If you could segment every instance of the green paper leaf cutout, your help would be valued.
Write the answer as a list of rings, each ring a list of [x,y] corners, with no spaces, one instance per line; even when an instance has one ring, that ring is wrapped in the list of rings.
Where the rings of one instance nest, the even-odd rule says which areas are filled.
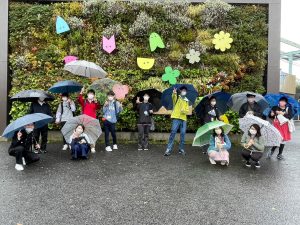
[[[178,70],[173,70],[172,67],[168,66],[169,67],[165,67],[165,72],[162,77],[163,82],[164,81],[168,81],[168,82],[173,85],[177,83],[177,79],[176,78],[180,76],[180,71]]]
[[[149,38],[150,48],[152,52],[156,50],[157,47],[161,48],[165,48],[165,46],[162,39],[159,34],[158,34],[154,32],[152,33],[151,33]]]

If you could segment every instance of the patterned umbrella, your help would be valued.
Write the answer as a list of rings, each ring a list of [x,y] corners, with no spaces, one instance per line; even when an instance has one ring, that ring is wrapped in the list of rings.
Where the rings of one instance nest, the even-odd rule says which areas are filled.
[[[269,107],[269,105],[265,98],[261,95],[256,93],[250,92],[246,91],[248,92],[237,93],[232,95],[227,104],[233,111],[239,112],[240,109],[243,104],[247,102],[247,94],[255,95],[255,100],[261,108],[262,110],[263,111]]]
[[[269,122],[262,119],[258,117],[252,115],[248,115],[243,118],[240,118],[239,120],[239,124],[240,128],[244,133],[249,131],[250,127],[254,124],[258,124],[261,128],[261,134],[264,139],[265,143],[265,146],[280,146],[280,145],[282,141],[282,137],[279,131],[271,124]]]
[[[66,123],[61,130],[62,133],[65,139],[65,140],[69,141],[71,136],[73,133],[76,127],[81,124],[85,127],[84,133],[87,134],[91,142],[91,144],[95,144],[97,140],[100,136],[102,132],[100,125],[99,120],[98,120],[86,115],[79,115],[81,116],[74,117],[69,119]]]
[[[198,129],[194,138],[192,146],[203,146],[209,143],[210,137],[212,133],[212,129],[213,130],[218,127],[222,127],[224,131],[225,134],[228,134],[233,127],[233,125],[227,124],[221,121],[212,121],[202,126]]]

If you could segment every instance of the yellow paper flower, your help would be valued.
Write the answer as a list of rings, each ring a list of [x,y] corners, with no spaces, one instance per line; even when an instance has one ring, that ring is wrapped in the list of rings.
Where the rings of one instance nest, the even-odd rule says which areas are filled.
[[[220,32],[214,35],[214,38],[212,43],[215,45],[215,49],[220,49],[223,53],[226,49],[230,49],[231,48],[231,44],[233,41],[232,37],[231,39],[229,33],[225,33],[224,31],[220,31]]]

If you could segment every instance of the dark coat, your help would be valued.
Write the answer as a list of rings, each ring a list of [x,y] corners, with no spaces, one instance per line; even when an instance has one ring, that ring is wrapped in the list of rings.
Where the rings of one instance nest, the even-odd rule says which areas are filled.
[[[28,134],[24,129],[22,130],[21,131],[22,135],[21,140],[18,140],[17,135],[18,131],[16,132],[15,133],[12,139],[12,141],[10,147],[10,148],[14,148],[19,146],[23,146],[27,152],[32,150],[32,145],[34,145],[34,147],[37,143],[35,138],[34,137],[34,133],[32,132]]]
[[[221,114],[217,106],[213,106],[209,104],[207,105],[205,105],[203,113],[203,115],[204,119],[203,117],[204,124],[212,121],[212,119],[214,120],[218,119],[219,121],[220,119]],[[209,112],[211,111],[214,110],[216,115],[217,116],[210,115]]]
[[[150,103],[143,103],[145,102],[137,104],[137,108],[139,117],[138,120],[138,124],[151,124],[151,113],[148,111],[153,110],[153,105]],[[148,116],[143,113],[146,111],[148,112]]]
[[[293,114],[292,109],[291,109],[288,107],[284,108],[286,109],[281,109],[279,106],[276,106],[272,107],[272,108],[269,114],[269,118],[274,119],[275,119],[277,115],[276,115],[276,111],[281,111],[285,113],[283,116],[290,120],[291,119],[293,118]],[[275,115],[275,116],[271,116],[271,112],[273,111]]]
[[[33,102],[30,107],[29,114],[36,113],[42,113],[47,115],[52,116],[52,114],[51,109],[49,104],[47,103],[46,102],[41,105],[37,102]]]
[[[239,111],[239,117],[242,118],[246,115],[248,111],[252,111],[254,112],[254,116],[256,116],[262,118],[263,116],[263,112],[260,106],[257,102],[254,102],[253,105],[251,105],[247,102],[245,103],[244,103],[241,107]],[[249,110],[250,109],[252,110]]]

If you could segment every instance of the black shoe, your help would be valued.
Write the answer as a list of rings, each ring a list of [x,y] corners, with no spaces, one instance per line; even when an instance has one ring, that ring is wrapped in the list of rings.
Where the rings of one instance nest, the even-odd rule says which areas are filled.
[[[45,154],[46,152],[47,154],[47,150],[45,149],[40,151]]]
[[[251,167],[251,164],[248,160],[245,165],[247,167]]]
[[[205,150],[202,151],[203,154],[207,154],[207,151]]]
[[[259,162],[256,162],[255,165],[256,168],[260,168],[261,167]]]
[[[282,154],[278,154],[277,157],[278,161],[279,160],[285,159],[284,158]]]

